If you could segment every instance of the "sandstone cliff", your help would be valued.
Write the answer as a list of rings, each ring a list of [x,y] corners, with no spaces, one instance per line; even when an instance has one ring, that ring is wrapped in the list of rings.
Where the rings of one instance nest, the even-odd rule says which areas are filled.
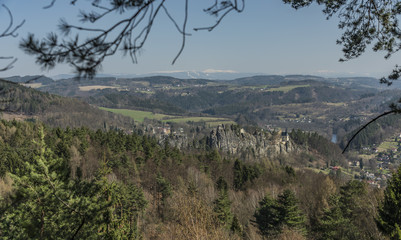
[[[207,136],[200,139],[195,136],[187,136],[186,134],[168,135],[160,138],[160,142],[169,141],[170,145],[181,149],[196,148],[203,148],[216,149],[244,159],[267,158],[273,158],[281,154],[287,154],[298,150],[297,146],[293,144],[293,143],[286,132],[279,131],[275,132],[268,132],[260,130],[255,130],[253,133],[249,133],[236,125],[220,125],[211,131]]]
[[[247,133],[244,129],[240,129],[236,126],[233,125],[229,126],[221,125],[211,132],[206,141],[206,144],[211,148],[216,148],[234,155],[242,155],[246,154],[256,158],[263,157],[274,157],[280,154],[287,154],[296,150],[287,133],[281,131],[272,133],[268,132],[256,131],[253,133]]]

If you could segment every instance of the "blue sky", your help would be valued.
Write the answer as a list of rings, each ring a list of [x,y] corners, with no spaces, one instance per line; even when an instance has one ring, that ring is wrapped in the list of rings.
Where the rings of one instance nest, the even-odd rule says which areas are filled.
[[[193,70],[198,71],[209,69],[271,74],[308,74],[328,76],[367,76],[380,77],[391,71],[395,64],[400,63],[400,54],[396,54],[389,60],[383,60],[384,54],[380,53],[367,52],[360,58],[343,63],[337,61],[342,56],[341,47],[335,43],[341,33],[337,28],[337,18],[327,21],[318,5],[296,11],[288,5],[284,5],[281,0],[248,0],[244,12],[240,14],[234,13],[230,15],[212,32],[202,31],[189,31],[193,35],[187,39],[186,47],[175,65],[170,65],[180,47],[181,34],[177,33],[173,25],[164,15],[160,15],[153,28],[151,35],[138,59],[139,64],[133,64],[129,58],[117,55],[104,61],[102,73],[141,74],[154,72],[167,71]],[[19,37],[15,38],[0,39],[0,56],[14,56],[18,58],[14,68],[5,72],[0,72],[0,77],[19,75],[44,74],[49,76],[73,72],[69,66],[59,66],[50,71],[42,71],[40,67],[34,63],[34,58],[23,53],[18,47],[20,37],[26,36],[29,31],[43,37],[49,31],[57,31],[57,24],[61,16],[74,22],[80,8],[88,8],[88,0],[79,0],[75,7],[67,4],[71,1],[58,0],[54,7],[46,10],[41,7],[48,5],[51,0],[0,0],[0,3],[6,4],[13,13],[15,22],[25,19],[27,23],[18,31]],[[213,23],[215,19],[201,11],[215,1],[197,0],[189,0],[190,6],[188,28],[207,26]],[[167,5],[178,21],[183,18],[184,0],[167,0]],[[7,17],[5,10],[0,9],[0,32],[5,28]],[[0,67],[5,65],[6,61],[0,61]]]

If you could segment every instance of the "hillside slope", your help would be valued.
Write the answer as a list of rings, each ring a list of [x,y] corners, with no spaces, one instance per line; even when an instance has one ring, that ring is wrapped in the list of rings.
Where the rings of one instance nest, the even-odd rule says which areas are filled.
[[[4,118],[10,119],[14,118],[35,120],[39,120],[53,127],[75,127],[86,126],[93,129],[105,128],[109,128],[113,126],[128,129],[133,125],[133,120],[129,118],[103,111],[84,102],[75,99],[57,96],[52,94],[40,92],[32,88],[25,87],[15,83],[0,79],[0,109]]]

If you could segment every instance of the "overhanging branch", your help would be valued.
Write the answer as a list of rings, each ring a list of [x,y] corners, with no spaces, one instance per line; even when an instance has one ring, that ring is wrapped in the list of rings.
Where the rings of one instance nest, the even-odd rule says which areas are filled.
[[[370,121],[361,127],[351,138],[348,142],[344,149],[343,149],[342,153],[344,154],[347,149],[348,148],[350,144],[357,135],[368,126],[372,123],[381,118],[385,116],[393,113],[397,113],[399,111],[395,109],[381,114]]]

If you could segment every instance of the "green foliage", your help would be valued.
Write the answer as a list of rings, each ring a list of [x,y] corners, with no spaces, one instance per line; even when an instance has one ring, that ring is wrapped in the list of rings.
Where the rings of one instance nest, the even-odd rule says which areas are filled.
[[[295,229],[299,231],[304,233],[306,232],[305,225],[305,218],[298,206],[298,201],[292,191],[287,189],[283,193],[279,195],[277,200],[274,199],[268,195],[267,195],[259,202],[260,206],[256,211],[254,215],[256,223],[262,235],[266,236],[270,236],[275,235],[281,233],[283,227],[287,227],[291,229]]]
[[[266,195],[259,203],[260,206],[256,211],[254,215],[255,219],[255,223],[256,223],[258,227],[260,232],[263,236],[267,236],[274,235],[279,233],[281,228],[281,222],[279,208],[277,201],[270,196],[271,195]]]
[[[216,184],[217,189],[220,191],[222,191],[227,192],[228,190],[228,185],[226,181],[225,181],[223,177],[220,176],[217,181]]]
[[[243,229],[239,221],[237,216],[235,215],[234,214],[233,218],[230,228],[230,230],[234,233],[239,234],[237,235],[242,235],[243,231]]]
[[[258,166],[256,165],[247,165],[243,164],[241,160],[237,159],[236,159],[234,163],[233,170],[234,179],[233,182],[234,189],[238,191],[238,190],[242,189],[245,183],[249,181],[252,182],[257,178],[260,176],[261,172]]]
[[[214,203],[214,213],[215,213],[220,224],[229,228],[233,218],[231,210],[231,202],[228,197],[227,191],[221,190],[218,197],[213,203]]]
[[[321,233],[319,239],[325,239],[329,240],[340,239],[359,239],[358,233],[358,229],[353,225],[350,219],[344,216],[344,210],[341,205],[339,196],[332,196],[330,202],[332,206],[331,208],[325,210],[323,218],[321,219],[319,232]]]
[[[219,194],[217,198],[213,203],[214,205],[214,213],[215,213],[220,224],[227,227],[228,228],[230,228],[233,220],[233,215],[231,211],[231,201],[229,200],[228,193],[228,185],[224,178],[220,177],[219,178],[216,183]]]
[[[392,177],[387,183],[387,187],[384,193],[384,198],[378,209],[378,215],[376,221],[379,230],[392,239],[401,239],[401,206],[401,167],[395,172],[394,172]]]
[[[319,225],[319,239],[376,239],[378,236],[368,230],[364,229],[365,225],[373,221],[370,207],[366,201],[367,197],[367,192],[366,185],[362,182],[354,180],[349,182],[340,188],[340,193],[330,197],[330,207],[326,209]],[[362,221],[363,219],[367,220]]]
[[[300,230],[305,230],[304,228],[305,222],[305,218],[298,206],[298,201],[295,195],[291,190],[287,189],[283,193],[279,195],[277,200],[279,213],[282,223],[290,228],[294,228]]]
[[[171,191],[172,191],[170,182],[163,177],[162,178],[160,172],[156,178],[156,186],[157,192],[161,194],[161,201],[164,202],[165,202],[167,198],[171,195]]]

